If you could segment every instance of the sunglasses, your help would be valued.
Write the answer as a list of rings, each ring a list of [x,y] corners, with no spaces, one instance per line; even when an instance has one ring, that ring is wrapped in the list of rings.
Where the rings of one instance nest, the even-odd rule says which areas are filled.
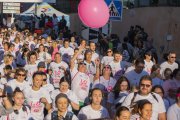
[[[18,115],[19,113],[19,111],[18,110],[14,110],[14,113]]]
[[[149,88],[151,85],[147,84],[142,84],[141,82],[140,86],[143,87]]]
[[[107,51],[107,53],[111,53],[113,51]]]
[[[82,62],[80,62],[79,65],[86,65],[86,63]]]
[[[169,57],[172,58],[177,58],[175,57]]]
[[[43,79],[43,81],[46,81],[48,79]]]
[[[109,68],[111,67],[108,66],[104,67],[104,69],[111,69]]]
[[[17,74],[18,76],[22,76],[23,77],[27,75],[23,74]]]

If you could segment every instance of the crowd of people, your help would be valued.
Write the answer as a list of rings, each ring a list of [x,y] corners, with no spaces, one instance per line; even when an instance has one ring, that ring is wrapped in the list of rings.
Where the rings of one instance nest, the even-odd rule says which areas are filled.
[[[32,32],[27,29],[19,31],[14,26],[11,30],[5,27],[0,27],[0,71],[1,75],[0,80],[0,120],[91,120],[111,120],[109,119],[120,120],[180,120],[180,69],[176,59],[176,52],[170,51],[163,62],[160,64],[155,49],[152,45],[151,40],[148,40],[148,36],[140,26],[132,27],[125,38],[123,43],[118,44],[114,41],[114,46],[108,44],[103,48],[103,52],[96,49],[96,43],[81,39],[75,34],[68,34],[55,25],[40,33]],[[112,42],[111,37],[107,38],[101,36],[99,41]],[[51,31],[54,31],[57,36],[55,40],[52,36]]]

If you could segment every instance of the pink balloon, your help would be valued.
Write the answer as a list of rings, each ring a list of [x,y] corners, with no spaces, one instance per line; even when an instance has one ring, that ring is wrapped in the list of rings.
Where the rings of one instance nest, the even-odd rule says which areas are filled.
[[[81,0],[81,2],[79,4],[78,9],[78,13],[80,18],[83,23],[89,27],[94,28],[98,28],[102,27],[108,22],[109,18],[109,9],[105,2],[103,1],[105,0]]]

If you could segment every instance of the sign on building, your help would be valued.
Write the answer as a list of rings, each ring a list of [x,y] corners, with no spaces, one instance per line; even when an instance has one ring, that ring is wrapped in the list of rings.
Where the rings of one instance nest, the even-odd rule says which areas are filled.
[[[121,0],[105,0],[105,1],[109,8],[110,19],[111,21],[115,21],[122,20],[123,5],[123,1]]]
[[[10,3],[4,2],[3,5],[3,13],[20,13],[20,3]]]
[[[0,2],[17,2],[30,3],[36,3],[45,2],[52,3],[56,3],[56,0],[0,0]]]

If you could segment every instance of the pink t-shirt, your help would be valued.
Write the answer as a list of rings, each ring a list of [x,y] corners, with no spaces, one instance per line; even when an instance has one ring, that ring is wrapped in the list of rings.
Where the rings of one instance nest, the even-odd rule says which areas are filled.
[[[54,58],[55,54],[59,51],[58,48],[55,48],[52,54],[52,60],[54,60]]]

